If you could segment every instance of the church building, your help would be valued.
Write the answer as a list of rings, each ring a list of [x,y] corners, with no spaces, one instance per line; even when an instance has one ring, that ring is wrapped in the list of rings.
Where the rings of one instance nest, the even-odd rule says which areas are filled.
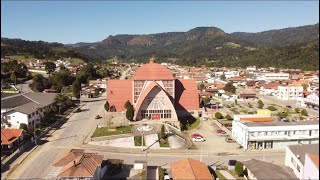
[[[151,120],[174,121],[189,115],[193,115],[196,116],[199,110],[199,99],[196,81],[191,79],[176,79],[168,68],[157,63],[152,58],[149,63],[145,64],[137,69],[132,79],[124,80],[108,80],[107,99],[110,105],[110,111],[115,112],[123,112],[126,110],[124,106],[127,100],[134,106],[134,121],[145,119]]]

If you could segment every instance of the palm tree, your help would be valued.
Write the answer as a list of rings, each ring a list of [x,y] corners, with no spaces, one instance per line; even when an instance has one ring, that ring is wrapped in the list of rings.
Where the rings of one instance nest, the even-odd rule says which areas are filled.
[[[54,100],[59,107],[59,115],[60,113],[61,108],[67,105],[70,105],[71,103],[70,97],[67,95],[63,93],[58,93],[55,98]]]

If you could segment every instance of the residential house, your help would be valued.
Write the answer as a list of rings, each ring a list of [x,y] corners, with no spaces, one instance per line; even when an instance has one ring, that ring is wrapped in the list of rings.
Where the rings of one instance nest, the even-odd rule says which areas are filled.
[[[237,71],[221,71],[219,72],[214,72],[214,76],[218,78],[222,75],[224,74],[226,78],[227,79],[232,77],[236,77],[239,76],[239,72]]]
[[[185,179],[192,180],[212,180],[214,179],[208,168],[208,165],[197,160],[196,160],[188,158],[186,159],[184,159],[173,162],[170,166],[173,180],[187,180]]]
[[[20,146],[23,141],[24,137],[23,134],[23,130],[21,129],[7,129],[1,128],[1,151],[4,152],[11,152],[13,151]]]
[[[258,73],[254,74],[254,79],[259,80],[269,81],[280,80],[287,80],[291,79],[289,77],[289,73]]]
[[[72,149],[66,153],[57,161],[52,165],[54,168],[52,171],[51,175],[56,177],[51,177],[52,179],[55,178],[62,180],[71,180],[69,179],[78,180],[82,179],[87,180],[100,180],[103,176],[107,169],[106,163],[104,163],[103,156],[96,153],[85,153],[84,150],[80,149]]]
[[[305,97],[307,98],[302,98],[298,99],[298,105],[301,106],[305,107],[307,106],[311,107],[315,107],[319,108],[319,93],[318,91],[316,92],[311,92],[307,94],[310,94]]]
[[[287,166],[292,169],[297,178],[301,179],[305,179],[306,176],[319,178],[319,143],[315,144],[304,144],[290,145],[286,147],[285,164]]]
[[[291,169],[285,166],[276,165],[271,163],[255,159],[249,159],[251,160],[242,161],[243,166],[246,177],[247,180],[267,180],[265,179],[272,180],[292,180],[297,179]]]
[[[46,93],[30,92],[28,93],[13,95],[5,97],[1,97],[1,117],[7,120],[11,124],[10,128],[18,129],[21,123],[24,123],[28,125],[33,127],[37,120],[41,119],[44,115],[45,110],[49,112],[55,107],[54,98],[56,97],[56,93]]]
[[[278,86],[280,85],[273,83],[269,83],[271,84],[262,84],[260,87],[260,92],[258,92],[262,95],[277,95],[278,93]]]
[[[89,86],[91,86],[91,85],[95,87],[99,87],[105,89],[107,89],[107,80],[105,79],[98,79],[96,80],[89,80]]]

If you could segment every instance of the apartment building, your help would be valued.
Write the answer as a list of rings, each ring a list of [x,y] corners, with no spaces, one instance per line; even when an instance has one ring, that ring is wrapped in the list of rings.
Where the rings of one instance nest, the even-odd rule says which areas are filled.
[[[277,121],[268,121],[271,120],[266,117],[258,121],[257,118],[252,118],[248,120],[239,120],[235,117],[232,123],[232,136],[236,141],[240,145],[246,150],[251,149],[270,149],[283,148],[287,145],[292,145],[301,143],[306,144],[313,144],[319,142],[319,120],[309,121],[294,121],[289,122]]]
[[[303,96],[303,86],[278,86],[278,96],[277,94],[278,99],[283,100],[297,100],[302,98]]]

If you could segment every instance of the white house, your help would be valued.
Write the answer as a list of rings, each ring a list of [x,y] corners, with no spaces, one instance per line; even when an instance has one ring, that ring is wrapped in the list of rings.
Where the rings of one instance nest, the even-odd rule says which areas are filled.
[[[278,87],[279,85],[277,84],[272,83],[268,84],[262,84],[260,88],[259,94],[264,95],[277,95],[278,93]]]
[[[303,96],[303,86],[278,86],[278,96],[277,94],[278,99],[283,100],[297,100],[302,98]]]
[[[214,76],[217,77],[219,77],[224,74],[226,78],[227,79],[232,77],[236,77],[239,76],[239,71],[225,71],[227,72],[222,71],[220,72],[214,72]]]
[[[7,120],[11,125],[9,128],[19,128],[21,123],[25,123],[29,126],[34,126],[37,120],[41,119],[43,116],[45,111],[49,112],[53,109],[54,105],[54,99],[57,93],[41,93],[29,92],[31,93],[19,94],[3,98],[1,98],[1,117]]]
[[[308,176],[307,177],[309,176],[311,180],[312,179],[319,179],[319,169],[315,166],[319,165],[319,144],[300,144],[296,145],[290,145],[286,147],[285,164],[287,166],[292,169],[297,178],[302,179],[310,179],[304,177]],[[313,162],[312,158],[314,158],[313,156],[318,159],[318,162]],[[317,163],[317,165],[315,164],[313,163]]]
[[[239,144],[246,150],[251,149],[270,149],[283,148],[287,145],[298,144],[300,143],[307,144],[319,143],[319,120],[309,121],[304,121],[286,122],[278,121],[260,122],[251,120],[251,122],[237,121],[235,117],[232,123],[232,136],[236,141]]]
[[[257,73],[259,74],[255,74],[254,77],[257,80],[271,81],[278,80],[289,80],[289,73]]]
[[[250,71],[256,71],[257,70],[256,66],[249,66],[245,68],[247,69],[245,70]]]

